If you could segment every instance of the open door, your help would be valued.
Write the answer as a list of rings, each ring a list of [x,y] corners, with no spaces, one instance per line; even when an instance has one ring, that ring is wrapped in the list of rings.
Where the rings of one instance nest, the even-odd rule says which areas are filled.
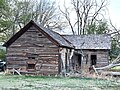
[[[82,55],[80,54],[78,54],[78,63],[81,68],[81,59]]]
[[[82,55],[80,54],[76,54],[76,58],[77,56],[76,61],[76,70],[78,70],[78,72],[81,68],[81,63]]]
[[[94,65],[96,65],[97,59],[97,55],[91,55],[91,66]]]

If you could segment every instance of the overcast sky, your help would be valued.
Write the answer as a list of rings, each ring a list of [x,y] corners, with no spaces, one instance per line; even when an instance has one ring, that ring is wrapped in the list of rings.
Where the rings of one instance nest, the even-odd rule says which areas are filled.
[[[108,18],[110,17],[113,24],[118,28],[120,28],[120,0],[108,0],[109,2],[107,7],[108,9],[108,15],[105,17]],[[58,4],[63,4],[64,0],[57,0],[55,1],[60,3]],[[66,4],[69,4],[69,1],[71,0],[66,0],[64,1],[68,3]]]
[[[116,25],[119,29],[120,27],[120,0],[110,0],[110,4],[108,6],[110,17],[114,25]]]

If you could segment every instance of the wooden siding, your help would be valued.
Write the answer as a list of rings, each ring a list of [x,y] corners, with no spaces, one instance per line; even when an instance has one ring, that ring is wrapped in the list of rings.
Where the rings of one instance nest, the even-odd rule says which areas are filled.
[[[74,53],[73,60],[73,65],[74,63],[73,67],[74,65],[74,70],[78,70],[77,71],[82,70],[85,72],[89,72],[89,69],[91,65],[91,55],[96,55],[97,57],[96,63],[95,67],[100,67],[105,66],[109,64],[108,62],[109,60],[108,61],[109,57],[109,50],[82,50],[82,52],[84,56],[81,57],[82,62],[81,60],[81,66],[79,66],[78,64],[79,62],[78,63],[78,58]],[[81,51],[79,50],[78,49],[76,53],[81,54]],[[79,67],[79,69],[78,69],[78,65]],[[80,68],[81,67],[81,70]]]
[[[83,51],[87,56],[88,54],[88,63],[90,66],[91,62],[91,58],[90,60],[91,55],[96,55],[97,58],[96,63],[96,67],[101,67],[107,65],[108,65],[109,52],[108,54],[109,51],[107,50],[92,50],[94,51],[87,50],[83,50]],[[83,63],[86,63],[85,59]]]
[[[48,39],[50,37],[47,37],[33,27],[32,27],[29,29],[14,42],[7,48],[7,68],[10,69],[14,68],[16,69],[20,69],[26,72],[31,72],[31,73],[33,72],[37,74],[44,75],[53,75],[58,74],[58,62],[59,54],[59,50],[58,46],[55,45],[54,42],[53,42]],[[27,70],[27,66],[28,62],[32,62],[35,61],[35,70]],[[33,54],[37,55],[35,57],[35,59],[29,59],[29,57],[31,58],[32,56],[30,55],[35,55]]]

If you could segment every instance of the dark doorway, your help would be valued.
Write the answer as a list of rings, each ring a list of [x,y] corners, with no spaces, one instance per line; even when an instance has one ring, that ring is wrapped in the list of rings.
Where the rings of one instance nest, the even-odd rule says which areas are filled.
[[[91,55],[91,65],[96,65],[97,57],[97,55]]]
[[[77,54],[78,58],[78,63],[80,67],[81,65],[81,59],[82,55],[81,54]]]

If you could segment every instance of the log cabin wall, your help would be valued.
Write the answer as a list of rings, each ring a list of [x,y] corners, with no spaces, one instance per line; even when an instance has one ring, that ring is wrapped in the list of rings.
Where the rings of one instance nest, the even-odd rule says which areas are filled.
[[[73,67],[75,71],[81,71],[81,70],[85,72],[89,72],[90,65],[91,67],[93,63],[94,65],[95,63],[95,67],[100,67],[108,65],[109,64],[108,60],[109,62],[108,58],[109,60],[109,50],[82,50],[82,54],[84,54],[80,56],[82,57],[77,58],[79,57],[77,56],[81,54],[81,50],[76,50],[73,57],[73,62],[74,60],[73,65],[75,67]],[[91,58],[92,59],[97,59],[95,61],[97,62],[92,62]]]
[[[96,63],[95,64],[96,67],[102,67],[102,66],[105,66],[108,65],[108,61],[109,61],[108,59],[109,59],[109,51],[108,50],[83,50],[83,53],[84,53],[84,57],[83,57],[83,64],[88,64],[88,65],[92,65],[92,62],[91,59],[92,59],[92,55],[95,55],[95,58],[96,58]],[[94,58],[94,57],[93,57]],[[87,59],[88,59],[88,60]],[[86,61],[87,60],[87,61]]]
[[[7,48],[7,68],[10,69],[14,68],[16,69],[20,69],[21,71],[25,71],[27,74],[27,72],[32,73],[43,75],[53,75],[58,74],[58,65],[59,51],[59,47],[55,45],[55,44],[39,31],[34,27],[32,27],[30,28],[14,42]]]

